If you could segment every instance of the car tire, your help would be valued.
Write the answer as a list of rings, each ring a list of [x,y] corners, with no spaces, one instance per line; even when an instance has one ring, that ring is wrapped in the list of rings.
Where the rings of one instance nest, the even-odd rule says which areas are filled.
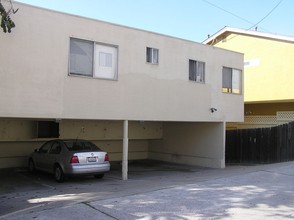
[[[102,179],[104,176],[104,174],[97,174],[93,176],[98,179]]]
[[[59,165],[56,165],[54,169],[54,177],[57,182],[60,182],[58,183],[64,182],[65,176],[62,169]]]
[[[31,173],[35,173],[36,169],[35,170],[35,165],[32,159],[29,159],[28,166],[30,174]]]

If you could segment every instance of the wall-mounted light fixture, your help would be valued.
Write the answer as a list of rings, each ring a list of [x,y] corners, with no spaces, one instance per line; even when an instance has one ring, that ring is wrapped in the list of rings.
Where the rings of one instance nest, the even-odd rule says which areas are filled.
[[[211,113],[213,113],[218,110],[215,108],[210,108]]]

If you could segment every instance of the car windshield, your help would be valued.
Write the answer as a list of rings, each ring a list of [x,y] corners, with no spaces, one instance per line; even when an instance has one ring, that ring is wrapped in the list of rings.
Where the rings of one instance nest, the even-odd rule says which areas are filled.
[[[69,151],[100,151],[100,150],[97,146],[90,142],[86,141],[82,141],[76,140],[78,141],[72,140],[74,141],[64,141],[65,146],[66,146]]]

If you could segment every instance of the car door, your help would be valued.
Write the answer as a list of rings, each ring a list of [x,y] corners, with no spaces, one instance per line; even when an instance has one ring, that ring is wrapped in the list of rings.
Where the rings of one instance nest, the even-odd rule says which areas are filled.
[[[53,169],[56,162],[60,162],[60,156],[62,149],[61,145],[59,141],[54,141],[50,149],[46,159],[46,170],[49,172],[53,172]]]
[[[44,170],[44,171],[48,170],[46,169],[48,161],[48,156],[49,150],[50,150],[53,143],[54,142],[50,141],[48,142],[47,142],[43,145],[42,146],[38,151],[36,155],[35,161],[35,165],[37,169]]]

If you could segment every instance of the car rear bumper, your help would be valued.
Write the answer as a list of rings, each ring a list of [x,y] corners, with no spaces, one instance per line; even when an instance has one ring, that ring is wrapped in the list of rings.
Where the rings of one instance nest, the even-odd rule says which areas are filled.
[[[63,172],[67,175],[89,175],[100,174],[104,173],[109,172],[110,168],[110,163],[105,163],[101,164],[96,164],[88,165],[90,164],[85,165],[75,164],[65,168]]]

